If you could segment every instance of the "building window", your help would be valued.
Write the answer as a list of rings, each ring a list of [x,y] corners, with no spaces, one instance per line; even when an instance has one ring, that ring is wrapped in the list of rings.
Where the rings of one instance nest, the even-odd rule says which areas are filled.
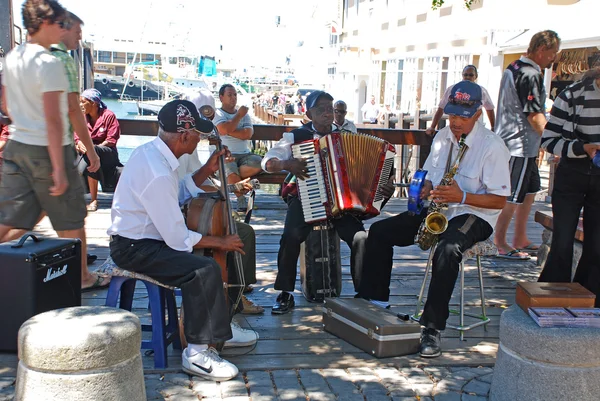
[[[471,55],[465,54],[460,55],[455,55],[454,57],[450,57],[448,69],[448,84],[451,85],[462,80],[462,71],[464,67],[472,63],[471,59]]]
[[[111,52],[107,51],[98,51],[97,61],[103,63],[110,63],[112,62],[111,57]]]
[[[423,76],[421,94],[422,92],[420,110],[424,110],[427,112],[431,112],[436,108],[439,103],[440,93],[440,87],[442,75],[442,57],[427,57],[424,61]]]
[[[130,63],[134,61],[134,56],[135,58],[135,62],[139,62],[140,60],[140,55],[135,53],[127,53],[127,63]]]
[[[126,53],[124,52],[115,52],[114,55],[113,62],[116,63],[120,63],[125,64],[126,62]]]
[[[402,66],[399,65],[399,75],[398,84],[401,88],[401,95],[400,108],[402,113],[414,115],[416,109],[417,93],[418,69],[418,58],[409,58],[404,60]]]

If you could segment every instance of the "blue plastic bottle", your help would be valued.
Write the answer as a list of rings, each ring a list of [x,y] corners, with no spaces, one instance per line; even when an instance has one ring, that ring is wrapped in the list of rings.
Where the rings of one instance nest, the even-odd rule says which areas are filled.
[[[600,152],[597,151],[592,161],[595,166],[600,168]]]

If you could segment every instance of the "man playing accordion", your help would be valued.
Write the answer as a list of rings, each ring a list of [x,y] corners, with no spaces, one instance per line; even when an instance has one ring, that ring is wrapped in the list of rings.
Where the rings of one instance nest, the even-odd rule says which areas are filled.
[[[292,144],[320,138],[335,131],[336,127],[333,123],[334,116],[333,97],[328,93],[321,91],[314,91],[308,95],[306,100],[307,116],[313,121],[289,132],[284,133],[282,138],[263,158],[262,167],[265,171],[271,173],[286,170],[301,180],[308,177],[308,171],[306,161],[292,157]],[[290,311],[294,306],[294,299],[292,293],[295,287],[296,273],[296,267],[300,252],[301,243],[305,241],[311,231],[313,224],[305,222],[302,205],[297,194],[290,194],[287,198],[288,209],[278,255],[278,272],[274,288],[281,291],[272,310],[272,314],[284,314]],[[342,240],[346,242],[351,249],[351,268],[353,272],[360,270],[355,264],[362,262],[362,256],[366,239],[366,233],[362,222],[357,216],[346,214],[339,218],[332,219],[333,226]]]

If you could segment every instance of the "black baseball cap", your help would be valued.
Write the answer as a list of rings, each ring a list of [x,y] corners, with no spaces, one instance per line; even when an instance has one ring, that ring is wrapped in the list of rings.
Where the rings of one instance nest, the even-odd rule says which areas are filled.
[[[214,127],[212,122],[201,118],[195,105],[191,102],[187,100],[173,100],[164,105],[158,113],[158,121],[160,126],[164,131],[172,133],[183,133],[190,130],[193,130],[204,133],[211,133]]]
[[[321,97],[324,97],[331,101],[333,101],[333,97],[328,93],[323,91],[318,90],[312,92],[307,96],[306,103],[306,110],[309,110],[315,106],[318,101]]]

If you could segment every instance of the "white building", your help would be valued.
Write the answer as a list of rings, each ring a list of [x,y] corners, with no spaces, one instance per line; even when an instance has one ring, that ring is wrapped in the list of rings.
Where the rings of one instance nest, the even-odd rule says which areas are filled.
[[[349,118],[361,121],[360,109],[372,94],[381,105],[390,104],[396,111],[413,115],[419,110],[429,113],[435,110],[445,88],[461,79],[461,71],[465,65],[474,64],[479,70],[478,83],[487,88],[493,100],[497,98],[501,75],[506,66],[526,51],[531,36],[536,32],[547,29],[555,30],[562,39],[562,55],[568,55],[565,60],[579,59],[581,62],[570,69],[555,63],[554,74],[546,74],[549,94],[553,86],[562,89],[566,84],[561,79],[572,80],[583,66],[599,61],[600,27],[584,16],[600,15],[600,0],[475,0],[470,11],[465,7],[464,0],[447,0],[441,9],[431,10],[431,0],[338,0],[340,15],[332,23],[332,29],[337,31],[330,36],[329,71],[328,90],[337,98],[345,100],[349,106]],[[560,74],[572,69],[575,74]]]

